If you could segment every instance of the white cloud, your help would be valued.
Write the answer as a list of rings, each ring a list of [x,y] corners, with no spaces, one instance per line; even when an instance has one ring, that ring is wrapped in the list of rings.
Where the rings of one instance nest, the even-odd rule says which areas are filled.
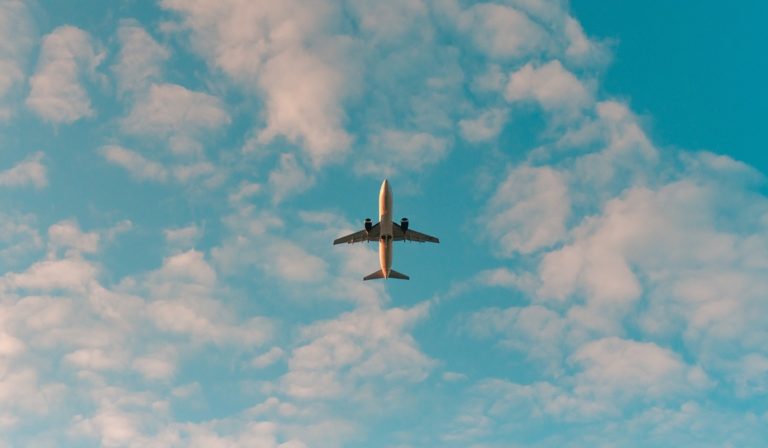
[[[0,258],[6,266],[10,266],[22,260],[35,251],[43,247],[43,242],[41,237],[35,226],[35,220],[33,216],[27,215],[10,215],[0,214],[0,244],[2,247],[0,250]]]
[[[147,89],[151,83],[158,81],[161,75],[161,64],[171,56],[168,50],[156,42],[137,22],[127,20],[121,22],[118,32],[118,37],[121,43],[121,47],[117,63],[111,67],[117,79],[118,92],[141,92]]]
[[[173,173],[177,180],[183,183],[192,181],[208,175],[215,176],[208,179],[210,181],[215,183],[217,179],[215,178],[216,168],[211,162],[198,162],[192,164],[182,165],[178,165],[173,168]]]
[[[320,258],[307,252],[300,246],[288,241],[278,241],[269,245],[267,249],[267,260],[264,264],[264,268],[268,271],[278,276],[282,279],[291,282],[314,282],[322,280],[326,277],[327,264]]]
[[[205,93],[192,91],[175,84],[153,84],[150,88],[148,94],[139,98],[130,113],[122,122],[123,129],[128,133],[142,136],[147,135],[169,139],[171,149],[175,154],[200,155],[201,149],[195,138],[205,131],[214,131],[229,123],[230,119],[221,101],[216,97]]]
[[[0,379],[0,421],[6,425],[11,426],[28,418],[38,418],[49,413],[51,407],[60,401],[67,388],[61,384],[53,383],[42,383],[39,378],[39,374],[33,369],[28,367],[13,369],[8,369]]]
[[[111,163],[122,167],[128,171],[133,177],[139,180],[145,180],[164,181],[168,174],[166,169],[159,163],[147,159],[138,153],[117,145],[108,145],[101,148],[99,152],[105,159]]]
[[[166,258],[161,268],[151,273],[148,280],[150,293],[155,300],[150,303],[147,310],[150,318],[157,328],[165,332],[188,335],[195,341],[210,342],[222,345],[235,343],[256,346],[265,342],[272,334],[272,324],[267,318],[255,317],[241,322],[233,312],[211,296],[215,293],[216,274],[212,267],[206,262],[202,253],[194,250],[190,250]]]
[[[572,73],[565,69],[558,60],[554,60],[537,67],[529,63],[511,74],[505,92],[506,99],[511,102],[529,100],[536,100],[545,110],[574,112],[592,104],[592,95],[582,82]]]
[[[490,3],[475,4],[466,10],[462,11],[457,18],[459,29],[470,35],[478,49],[495,58],[520,58],[541,51],[546,48],[547,35],[543,29],[533,21],[523,12],[508,6]]]
[[[126,359],[125,353],[112,350],[106,351],[102,349],[94,348],[85,348],[71,352],[64,357],[64,360],[78,368],[101,371],[102,370],[115,370],[124,368],[126,363]]]
[[[728,236],[714,231],[704,212],[710,199],[707,191],[689,182],[681,182],[668,185],[656,192],[645,188],[634,188],[623,196],[607,203],[602,216],[584,221],[581,227],[574,230],[575,242],[546,255],[539,269],[543,283],[540,295],[561,298],[580,290],[596,301],[602,302],[634,300],[640,296],[641,287],[631,265],[642,262],[643,271],[654,266],[684,265],[688,262],[701,262],[711,257],[722,257],[730,250]]]
[[[564,32],[569,42],[565,52],[566,57],[576,60],[583,60],[590,57],[599,57],[602,50],[599,45],[593,42],[586,36],[580,23],[575,19],[568,16],[565,20]]]
[[[257,356],[250,361],[249,365],[257,369],[262,369],[269,366],[273,364],[279,360],[285,355],[284,350],[278,347],[272,347],[270,350]]]
[[[244,200],[249,199],[254,196],[260,193],[262,188],[261,184],[246,181],[242,181],[238,187],[238,189],[230,194],[228,198],[230,203],[238,203]]]
[[[354,13],[361,29],[368,38],[374,42],[394,43],[401,39],[407,39],[413,33],[418,33],[429,13],[429,7],[423,0],[393,0],[385,4],[372,0],[358,0],[350,2],[349,7]]]
[[[315,165],[319,166],[336,158],[347,150],[353,139],[343,128],[344,114],[338,99],[343,93],[344,79],[334,68],[314,55],[301,49],[295,49],[279,54],[267,62],[260,80],[260,85],[267,94],[266,106],[267,112],[267,127],[260,132],[259,141],[266,143],[278,136],[283,136],[292,142],[300,144],[306,149]]]
[[[636,116],[621,102],[608,100],[596,103],[596,116],[595,120],[585,120],[581,125],[567,131],[556,144],[560,149],[571,150],[578,148],[590,148],[596,145],[600,150],[577,158],[570,169],[573,173],[572,178],[581,188],[597,190],[596,198],[604,200],[634,185],[641,185],[658,175],[657,168],[659,153],[643,130]]]
[[[303,192],[312,186],[315,182],[315,178],[299,165],[294,154],[289,153],[285,153],[280,155],[278,167],[269,173],[269,185],[273,192],[273,202],[278,203],[289,196]]]
[[[113,241],[117,236],[121,234],[130,231],[133,227],[133,223],[129,220],[125,219],[118,222],[109,228],[104,231],[104,237],[106,241]]]
[[[389,129],[377,133],[371,137],[371,151],[359,161],[357,166],[358,170],[364,173],[374,173],[387,176],[392,174],[397,170],[409,170],[418,171],[425,167],[441,160],[447,153],[450,142],[445,138],[437,137],[427,132],[405,131]]]
[[[622,397],[667,398],[696,389],[707,388],[711,383],[701,368],[687,365],[674,352],[649,342],[639,342],[612,337],[594,341],[584,345],[575,352],[570,359],[584,369],[576,375],[575,393],[584,396],[591,396],[608,401],[615,401]]]
[[[532,305],[525,307],[510,307],[505,309],[489,308],[471,314],[467,322],[467,328],[473,336],[486,339],[498,339],[501,346],[525,354],[527,358],[540,364],[550,373],[562,373],[563,352],[576,340],[569,338],[570,334],[568,321],[556,312],[538,305]]]
[[[477,118],[471,119],[464,119],[459,121],[459,126],[462,136],[468,141],[475,143],[490,140],[496,137],[502,129],[506,116],[506,111],[499,109],[492,109],[482,112]]]
[[[63,26],[56,29],[44,38],[36,72],[30,80],[31,90],[25,104],[42,118],[53,123],[63,123],[68,124],[94,114],[88,95],[80,82],[84,74],[93,76],[104,55],[98,49],[87,32],[72,26]]]
[[[553,382],[540,381],[527,384],[489,378],[473,386],[472,400],[483,404],[470,407],[458,422],[461,426],[486,419],[485,424],[488,431],[505,421],[518,421],[524,425],[536,422],[573,422],[594,421],[605,422],[631,413],[635,405],[642,403],[652,403],[658,406],[687,400],[704,394],[713,385],[707,374],[698,366],[686,364],[676,353],[649,342],[641,342],[612,337],[592,341],[578,348],[568,360],[576,370],[573,375],[567,376],[557,373]],[[463,439],[484,435],[468,429],[455,431],[451,439]]]
[[[424,380],[432,369],[434,362],[420,351],[408,330],[417,322],[426,316],[428,308],[423,304],[409,309],[397,308],[383,310],[376,306],[363,308],[343,314],[336,319],[311,325],[303,329],[303,338],[310,342],[293,350],[289,362],[289,372],[283,376],[281,382],[286,393],[290,396],[307,399],[314,398],[353,397],[360,384],[369,384],[376,379],[397,383],[416,383]]]
[[[25,271],[20,273],[8,273],[0,277],[0,287],[15,289],[40,290],[44,291],[59,290],[69,290],[77,292],[85,291],[95,277],[97,270],[93,265],[81,259],[72,258],[57,260],[41,261],[34,264]]]
[[[0,333],[0,357],[11,357],[19,354],[25,351],[26,347],[24,343],[20,340],[12,335],[4,331]]]
[[[134,360],[131,365],[133,369],[149,380],[167,380],[173,377],[176,371],[176,353],[174,349],[170,348],[165,348],[154,352],[146,356],[139,357]]]
[[[341,103],[354,82],[354,72],[347,67],[353,59],[346,57],[351,40],[333,36],[329,29],[336,6],[329,2],[317,0],[309,8],[304,2],[293,0],[277,3],[266,1],[232,0],[221,2],[202,1],[193,3],[175,0],[163,0],[162,5],[181,14],[186,28],[191,28],[193,44],[208,58],[209,64],[220,69],[248,90],[262,93],[266,107],[266,127],[259,132],[259,142],[266,143],[280,136],[302,146],[316,166],[332,161],[347,150],[352,138],[343,128],[345,119]]]
[[[13,93],[13,88],[23,82],[24,78],[23,67],[25,58],[32,44],[32,25],[26,3],[18,1],[6,1],[0,4],[0,122],[8,119],[12,114],[13,108],[7,108],[5,103],[6,97]]]
[[[59,248],[63,248],[67,249],[67,257],[81,253],[94,253],[98,251],[100,237],[98,233],[94,232],[82,232],[76,222],[70,220],[66,220],[56,223],[49,227],[48,232],[49,245],[54,252]]]
[[[485,212],[480,219],[482,224],[488,229],[488,235],[499,247],[501,254],[509,256],[516,252],[530,253],[552,245],[565,237],[565,223],[570,211],[570,202],[568,189],[562,176],[559,172],[547,167],[520,166],[511,170],[489,201]]]
[[[44,155],[40,150],[23,161],[11,168],[7,170],[0,172],[0,186],[13,187],[27,186],[30,185],[38,189],[45,187],[48,183],[46,167],[42,162]]]
[[[163,231],[166,241],[171,245],[175,247],[180,247],[187,248],[193,246],[202,235],[202,229],[193,224],[184,227],[167,229]]]
[[[206,289],[210,288],[216,283],[216,273],[206,261],[203,253],[195,250],[190,250],[185,252],[168,257],[163,260],[163,265],[159,270],[152,273],[153,278],[160,284],[167,282],[176,283],[174,282],[185,283],[193,286],[197,285]]]

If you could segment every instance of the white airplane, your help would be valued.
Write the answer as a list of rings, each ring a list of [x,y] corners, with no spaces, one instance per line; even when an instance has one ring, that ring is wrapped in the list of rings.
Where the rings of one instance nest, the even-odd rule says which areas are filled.
[[[439,243],[439,239],[416,231],[409,228],[408,218],[402,218],[399,224],[392,222],[392,193],[387,179],[382,183],[379,195],[379,222],[374,225],[369,217],[364,220],[364,229],[349,235],[344,236],[334,240],[334,244],[379,241],[379,257],[381,269],[364,277],[364,280],[393,278],[398,279],[409,280],[409,276],[391,269],[392,261],[393,241],[410,241]]]

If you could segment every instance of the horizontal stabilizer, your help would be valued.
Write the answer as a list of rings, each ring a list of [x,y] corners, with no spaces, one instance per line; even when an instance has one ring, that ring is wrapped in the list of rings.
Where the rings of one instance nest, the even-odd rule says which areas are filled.
[[[385,277],[382,271],[380,270],[378,270],[364,277],[364,280],[380,279]]]
[[[406,275],[398,272],[394,270],[390,270],[390,274],[389,277],[392,278],[405,280],[409,280],[409,276]]]
[[[372,273],[364,277],[364,280],[381,279],[385,278],[382,270],[377,271]],[[409,280],[409,276],[405,275],[394,270],[390,270],[389,278],[400,279],[405,280]]]

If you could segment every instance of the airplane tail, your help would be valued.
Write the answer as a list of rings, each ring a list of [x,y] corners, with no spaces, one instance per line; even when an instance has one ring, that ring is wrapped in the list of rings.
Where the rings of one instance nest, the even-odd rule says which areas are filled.
[[[382,270],[378,270],[364,277],[364,280],[380,279],[384,278],[384,274]],[[390,270],[389,278],[400,279],[405,280],[409,280],[409,276],[398,272],[394,270]]]

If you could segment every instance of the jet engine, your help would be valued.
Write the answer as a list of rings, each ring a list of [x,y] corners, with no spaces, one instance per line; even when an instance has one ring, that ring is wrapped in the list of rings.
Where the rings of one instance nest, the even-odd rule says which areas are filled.
[[[401,227],[403,232],[407,232],[409,224],[408,218],[404,217],[401,219],[400,226]]]
[[[372,221],[370,218],[366,218],[364,222],[364,227],[366,231],[366,232],[370,232],[373,226]]]

